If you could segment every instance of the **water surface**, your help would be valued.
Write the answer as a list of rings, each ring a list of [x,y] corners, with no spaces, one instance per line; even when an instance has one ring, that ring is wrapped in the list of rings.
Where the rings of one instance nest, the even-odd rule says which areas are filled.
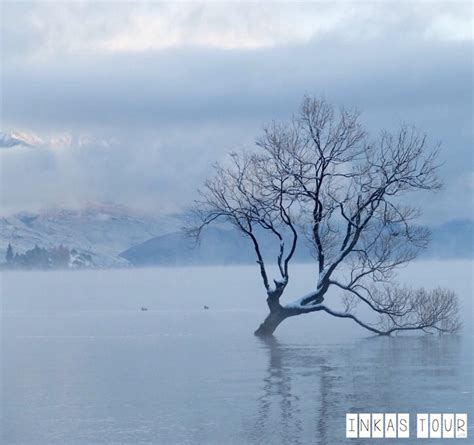
[[[1,355],[1,443],[46,445],[55,444],[336,444],[360,442],[345,438],[345,412],[409,412],[414,419],[416,412],[467,412],[473,420],[472,280],[472,262],[420,262],[401,272],[403,280],[430,286],[438,284],[454,288],[461,297],[465,328],[461,336],[374,337],[349,321],[335,319],[325,314],[311,314],[284,321],[273,340],[262,341],[251,334],[265,315],[264,293],[254,267],[237,267],[68,272],[12,272],[2,274]],[[313,269],[306,265],[293,268],[290,295],[297,296],[310,290],[314,276]],[[412,418],[411,435],[417,435]]]

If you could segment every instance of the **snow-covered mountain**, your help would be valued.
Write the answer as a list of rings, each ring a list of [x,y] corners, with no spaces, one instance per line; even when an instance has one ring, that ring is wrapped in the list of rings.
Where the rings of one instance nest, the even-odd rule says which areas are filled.
[[[169,216],[152,216],[141,214],[120,206],[99,204],[89,204],[79,209],[51,209],[35,213],[21,212],[13,215],[0,217],[0,250],[1,260],[5,257],[7,247],[10,242],[14,251],[20,253],[32,248],[36,245],[47,248],[63,245],[69,248],[91,256],[95,265],[99,267],[106,267],[127,265],[129,261],[117,255],[125,250],[156,236],[175,231],[179,229],[180,223],[177,217]]]
[[[38,142],[42,142],[34,135],[30,135],[25,133],[16,132],[12,132],[8,133],[0,132],[0,148],[9,148],[17,146],[25,146],[36,145]]]

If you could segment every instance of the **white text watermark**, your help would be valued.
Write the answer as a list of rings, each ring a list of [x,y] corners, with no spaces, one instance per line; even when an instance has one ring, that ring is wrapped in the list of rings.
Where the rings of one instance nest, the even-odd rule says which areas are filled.
[[[410,414],[406,413],[346,413],[346,438],[410,438]],[[416,415],[416,438],[467,438],[467,413],[422,413]]]

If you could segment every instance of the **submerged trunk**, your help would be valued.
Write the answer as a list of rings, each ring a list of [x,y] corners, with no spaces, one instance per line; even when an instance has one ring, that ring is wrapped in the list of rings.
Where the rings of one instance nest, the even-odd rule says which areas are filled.
[[[326,289],[314,294],[311,298],[312,305],[304,308],[292,307],[283,307],[279,302],[280,297],[283,293],[284,285],[275,291],[271,292],[267,298],[267,302],[270,312],[254,333],[254,335],[262,337],[268,336],[272,336],[277,327],[287,318],[298,315],[315,311],[320,310],[317,306],[325,300],[323,295]]]
[[[267,292],[267,302],[270,312],[265,319],[254,333],[254,335],[263,337],[272,335],[281,322],[291,315],[288,310],[281,306],[279,300],[285,288],[286,283],[275,282],[275,288]]]
[[[291,311],[286,310],[282,307],[278,308],[270,311],[270,312],[267,316],[264,321],[254,333],[254,335],[259,336],[271,336],[280,324],[284,320],[292,315]]]

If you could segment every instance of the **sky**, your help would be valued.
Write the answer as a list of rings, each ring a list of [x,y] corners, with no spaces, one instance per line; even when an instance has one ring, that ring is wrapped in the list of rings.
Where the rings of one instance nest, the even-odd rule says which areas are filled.
[[[1,168],[1,214],[52,207],[74,207],[90,201],[116,203],[152,213],[180,212],[190,204],[203,180],[211,173],[211,163],[224,159],[229,152],[252,145],[266,123],[288,119],[295,112],[305,94],[323,97],[337,106],[358,107],[369,130],[375,137],[382,128],[395,129],[402,121],[424,129],[433,145],[440,142],[444,189],[433,196],[420,196],[426,222],[437,224],[453,219],[474,219],[473,88],[473,6],[471,2],[316,2],[306,3],[258,2],[117,3],[99,2],[0,2],[1,46],[0,164]]]

